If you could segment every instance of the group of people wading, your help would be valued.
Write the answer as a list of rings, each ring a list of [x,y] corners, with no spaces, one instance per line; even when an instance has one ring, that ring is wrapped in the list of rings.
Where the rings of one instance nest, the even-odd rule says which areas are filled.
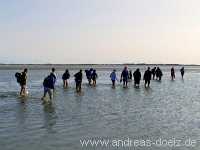
[[[120,80],[118,80],[115,68],[112,72],[111,71],[110,78],[112,82],[112,88],[115,88],[116,84],[116,81],[119,81],[123,83],[123,87],[126,88],[128,87],[128,82],[132,81],[132,77],[134,80],[134,86],[139,88],[141,79],[142,76],[139,68],[137,68],[132,74],[132,70],[128,70],[128,66],[125,66],[121,73]],[[55,85],[57,78],[57,76],[55,72],[55,68],[52,68],[50,74],[46,77],[44,79],[43,84],[44,90],[44,94],[42,98],[43,101],[48,93],[50,99],[54,98],[53,97],[53,93],[55,89]],[[155,67],[151,70],[149,66],[143,75],[144,84],[145,88],[150,86],[151,79],[161,81],[163,74],[160,68],[159,67]],[[26,67],[23,72],[20,73],[16,72],[15,76],[21,88],[20,92],[20,96],[26,96],[27,94],[26,86],[27,82],[27,76],[28,70]],[[97,82],[98,75],[95,69],[91,68],[87,70],[85,70],[85,74],[87,78],[89,87],[90,86],[96,86]],[[74,74],[74,78],[76,86],[76,92],[81,92],[83,75],[82,70],[79,70],[78,72]],[[69,84],[68,81],[71,77],[68,69],[66,69],[62,76],[63,84],[63,88],[67,88]],[[172,66],[171,71],[171,79],[174,80],[175,78],[175,70]],[[183,66],[180,70],[182,78],[183,78],[185,71]]]

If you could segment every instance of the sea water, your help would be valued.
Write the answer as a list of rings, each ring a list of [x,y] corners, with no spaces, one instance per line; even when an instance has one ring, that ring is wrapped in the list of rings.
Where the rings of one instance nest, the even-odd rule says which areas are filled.
[[[123,68],[123,65],[104,67],[96,66],[98,75],[97,83],[97,87],[91,87],[87,85],[87,81],[84,74],[82,93],[78,94],[75,91],[75,86],[73,74],[83,67],[77,65],[75,69],[70,70],[71,77],[69,81],[69,87],[63,90],[61,77],[66,67],[60,67],[57,71],[58,78],[52,104],[48,104],[42,105],[41,97],[43,96],[43,89],[42,84],[44,77],[49,74],[50,69],[40,69],[43,67],[39,65],[29,70],[27,86],[29,93],[28,97],[24,98],[19,98],[19,92],[20,88],[16,81],[14,74],[21,70],[15,69],[1,68],[0,73],[0,150],[68,150],[91,149],[112,149],[167,150],[187,150],[185,149],[199,150],[200,146],[199,142],[200,136],[200,68],[197,66],[191,66],[185,67],[186,72],[183,80],[179,73],[180,66],[175,66],[176,72],[176,77],[175,81],[171,81],[170,76],[170,66],[161,66],[164,75],[161,82],[155,81],[151,82],[150,88],[144,88],[144,84],[142,80],[139,88],[134,88],[133,81],[129,83],[128,88],[124,89],[121,84],[117,81],[115,90],[111,88],[111,82],[109,76],[113,68],[117,70],[118,79],[120,76],[120,72]],[[96,145],[81,146],[81,140],[95,140],[109,140],[109,146]],[[185,141],[194,140],[195,145],[167,145],[166,142],[173,139]],[[141,68],[142,74],[147,66],[129,66],[133,72],[137,67]],[[141,145],[141,141],[145,142],[150,139],[153,145]],[[115,144],[113,140],[121,140],[121,143]],[[132,144],[126,142],[127,139],[132,140]],[[140,144],[134,143],[137,139]]]

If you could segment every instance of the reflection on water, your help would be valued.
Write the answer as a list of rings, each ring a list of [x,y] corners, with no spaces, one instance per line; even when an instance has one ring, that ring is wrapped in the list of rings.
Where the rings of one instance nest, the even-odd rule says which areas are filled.
[[[145,96],[150,96],[151,95],[153,90],[152,89],[151,87],[146,87],[145,89],[144,87],[144,92]]]
[[[16,113],[16,117],[17,127],[23,129],[27,126],[25,126],[26,120],[26,119],[28,116],[26,108],[27,110],[27,104],[26,103],[22,103],[20,98],[20,102],[19,103],[18,101],[16,108],[15,107],[16,111],[15,109]]]
[[[55,124],[56,126],[56,120],[57,118],[55,109],[53,105],[53,103],[47,103],[49,104],[44,104],[44,109],[43,107],[44,113],[44,125],[43,127],[48,131],[46,132],[52,133],[56,132],[53,128]]]

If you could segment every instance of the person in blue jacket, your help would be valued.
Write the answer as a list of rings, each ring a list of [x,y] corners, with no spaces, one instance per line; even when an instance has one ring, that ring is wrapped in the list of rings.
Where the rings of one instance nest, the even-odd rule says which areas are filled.
[[[88,83],[91,87],[92,74],[93,69],[92,68],[89,70],[85,70],[86,75],[88,82]]]
[[[110,75],[110,78],[112,82],[112,88],[115,88],[115,83],[117,79],[118,81],[117,77],[115,68]]]
[[[53,91],[55,87],[55,80],[56,80],[53,74],[52,73],[46,77],[43,82],[44,91],[44,95],[43,95],[42,99],[43,101],[45,99],[47,92],[51,101],[53,98]]]

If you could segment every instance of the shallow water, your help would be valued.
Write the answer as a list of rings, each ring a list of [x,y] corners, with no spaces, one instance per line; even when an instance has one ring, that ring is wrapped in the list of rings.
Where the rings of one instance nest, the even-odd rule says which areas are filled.
[[[175,81],[170,81],[169,67],[162,67],[164,74],[162,82],[152,81],[150,89],[144,89],[142,81],[139,89],[134,88],[132,83],[130,83],[128,89],[124,89],[118,82],[116,89],[112,89],[109,77],[111,69],[96,69],[99,76],[97,83],[97,87],[93,88],[88,86],[84,75],[83,87],[83,91],[80,95],[75,93],[73,77],[70,80],[70,87],[67,89],[63,89],[61,80],[62,70],[57,71],[59,79],[57,83],[55,95],[52,105],[42,105],[40,99],[43,93],[42,82],[44,78],[48,73],[48,70],[39,70],[35,69],[29,71],[28,87],[29,97],[25,99],[21,99],[18,95],[19,87],[14,76],[16,70],[1,69],[0,74],[0,146],[2,150],[55,150],[101,149],[116,149],[116,147],[105,147],[100,146],[96,147],[82,147],[80,143],[81,139],[101,138],[110,139],[125,139],[128,137],[132,139],[150,139],[155,140],[160,138],[165,139],[169,139],[174,138],[184,140],[191,139],[196,140],[197,144],[193,147],[185,147],[187,146],[175,147],[166,146],[162,147],[153,146],[147,147],[120,147],[117,149],[131,149],[154,150],[158,149],[167,150],[183,150],[187,149],[200,150],[199,142],[200,134],[200,100],[199,102],[200,92],[199,86],[200,80],[200,68],[195,66],[186,68],[186,72],[184,80],[181,79],[177,66],[177,76]],[[124,67],[118,66],[117,71]],[[145,66],[140,66],[143,72]],[[71,75],[76,71],[78,70],[72,70]],[[136,68],[138,66],[133,66],[132,69]]]

